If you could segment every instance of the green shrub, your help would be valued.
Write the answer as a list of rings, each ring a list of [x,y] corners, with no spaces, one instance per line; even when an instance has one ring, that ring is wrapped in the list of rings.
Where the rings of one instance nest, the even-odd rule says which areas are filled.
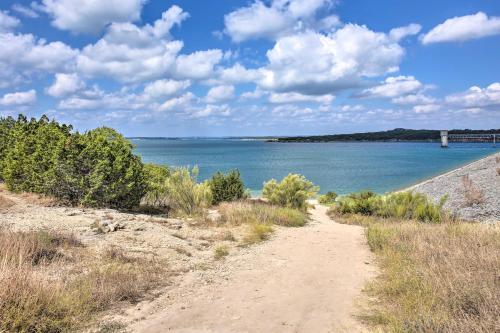
[[[147,182],[147,190],[145,195],[143,199],[143,205],[155,207],[164,208],[168,207],[166,183],[171,172],[169,167],[152,164],[145,164],[144,167],[145,178]]]
[[[323,195],[322,195],[318,198],[318,202],[321,204],[326,205],[330,205],[334,203],[337,197],[337,193],[333,192],[330,191]]]
[[[308,181],[304,176],[296,174],[289,174],[279,183],[273,179],[264,184],[263,193],[263,197],[269,200],[270,203],[276,204],[285,207],[294,208],[302,210],[307,210],[307,205],[306,200],[315,196],[319,189],[319,187],[315,186],[312,182]]]
[[[146,191],[147,186],[143,169],[143,165],[139,157],[133,154],[131,143],[120,134],[109,128],[98,128],[82,135],[78,134],[73,137],[67,149],[67,158],[61,163],[58,173],[59,182],[53,194],[58,197],[66,198],[78,203],[89,206],[99,206],[121,208],[130,208],[139,204]]]
[[[226,175],[220,172],[215,173],[209,182],[213,197],[212,202],[215,205],[225,201],[227,202],[241,199],[246,197],[245,189],[244,188],[244,184],[241,178],[238,170],[232,170]]]
[[[182,214],[191,215],[198,213],[201,209],[209,206],[213,200],[209,184],[207,182],[201,183],[197,183],[198,170],[197,166],[191,170],[188,168],[180,168],[172,171],[165,183],[165,187],[166,199],[171,208],[178,213]]]
[[[0,176],[11,191],[23,191],[50,195],[72,203],[93,206],[106,206],[118,208],[128,208],[138,205],[146,189],[142,163],[139,157],[133,155],[131,143],[113,129],[107,128],[99,128],[82,134],[72,132],[72,127],[49,120],[45,115],[38,120],[33,118],[29,120],[21,114],[16,121],[11,118],[0,119]]]
[[[442,209],[447,197],[442,198],[439,204],[433,204],[424,194],[409,192],[399,192],[381,196],[370,192],[361,192],[352,194],[342,198],[338,201],[334,209],[337,213],[344,214],[358,214],[370,216],[377,216],[387,218],[411,219],[423,222],[441,223],[446,213]]]

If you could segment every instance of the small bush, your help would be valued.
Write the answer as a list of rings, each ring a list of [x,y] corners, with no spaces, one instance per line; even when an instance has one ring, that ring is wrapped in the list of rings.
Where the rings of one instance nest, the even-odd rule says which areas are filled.
[[[220,259],[228,255],[229,255],[229,250],[227,246],[223,245],[218,245],[214,250],[214,258],[216,259]]]
[[[423,222],[427,222],[438,223],[442,222],[446,215],[442,208],[446,200],[446,196],[442,198],[439,204],[433,204],[424,194],[409,192],[402,192],[394,193],[382,196],[369,192],[362,192],[349,195],[338,200],[337,204],[332,210],[340,215],[353,214],[357,214],[369,216],[377,216],[387,218],[413,219]]]
[[[484,202],[484,194],[482,190],[473,183],[473,182],[468,175],[466,175],[462,177],[462,183],[464,194],[464,205],[466,206],[470,206],[480,204]]]
[[[225,201],[227,202],[242,199],[246,197],[244,186],[242,179],[238,170],[232,170],[226,175],[220,172],[218,172],[210,179],[209,183],[213,198],[211,203],[215,205]]]
[[[319,204],[328,205],[334,204],[337,197],[337,193],[333,192],[330,191],[323,195],[321,195],[318,199]]]
[[[167,167],[153,164],[144,164],[144,170],[145,178],[147,182],[147,188],[145,196],[142,200],[142,204],[146,206],[154,207],[159,208],[168,208],[168,200],[166,184],[169,177],[172,171]]]
[[[307,210],[307,204],[306,200],[315,196],[319,190],[319,187],[313,185],[313,183],[307,180],[304,176],[296,174],[289,174],[280,183],[273,179],[264,184],[263,193],[263,197],[269,200],[270,203],[285,207],[294,208],[302,210]]]
[[[267,239],[272,232],[274,231],[272,227],[270,225],[259,223],[255,223],[250,225],[249,226],[247,232],[243,239],[243,245],[248,245],[257,243],[262,242],[262,241]]]
[[[165,186],[166,200],[173,210],[180,214],[191,215],[199,213],[201,209],[210,206],[212,199],[212,195],[209,184],[207,182],[201,183],[197,183],[198,168],[194,167],[191,171],[187,168],[180,168],[172,171],[170,176],[166,179]]]

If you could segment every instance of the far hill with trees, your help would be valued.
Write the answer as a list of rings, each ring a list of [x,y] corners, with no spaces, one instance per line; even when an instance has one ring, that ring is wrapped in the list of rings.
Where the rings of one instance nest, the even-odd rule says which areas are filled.
[[[427,130],[423,129],[417,130],[412,129],[396,128],[396,129],[385,131],[360,133],[325,135],[309,136],[281,137],[268,141],[279,142],[321,142],[344,141],[436,141],[440,140],[440,130]],[[500,129],[480,130],[473,130],[467,129],[461,130],[459,129],[449,130],[449,134],[487,134],[500,133]]]

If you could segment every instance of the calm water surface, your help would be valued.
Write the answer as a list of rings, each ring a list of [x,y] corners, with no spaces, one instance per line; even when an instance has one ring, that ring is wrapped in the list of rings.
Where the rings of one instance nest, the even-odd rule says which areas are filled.
[[[271,143],[234,139],[133,139],[132,142],[136,145],[135,152],[142,157],[143,161],[172,166],[198,166],[200,170],[199,180],[208,178],[217,171],[227,171],[235,168],[240,170],[246,186],[254,193],[258,193],[262,188],[263,182],[272,178],[281,179],[289,173],[300,173],[321,187],[321,192],[332,191],[343,194],[366,189],[370,189],[379,193],[396,190],[485,156],[499,150],[490,144],[451,143],[449,149],[441,149],[439,143],[376,142],[294,143]]]

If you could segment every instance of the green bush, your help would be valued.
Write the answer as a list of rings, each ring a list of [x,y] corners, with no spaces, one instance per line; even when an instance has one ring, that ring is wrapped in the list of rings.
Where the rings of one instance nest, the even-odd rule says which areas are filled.
[[[330,205],[334,203],[337,197],[337,193],[333,192],[330,191],[323,195],[322,195],[318,198],[318,202],[321,204],[326,205]]]
[[[221,202],[226,202],[233,201],[245,198],[246,196],[244,184],[241,178],[238,170],[232,170],[226,175],[222,174],[224,173],[218,172],[213,175],[209,182],[210,187],[213,196],[212,200],[212,204],[218,204]]]
[[[263,197],[269,200],[270,203],[276,204],[285,207],[294,208],[302,210],[307,210],[307,205],[306,200],[315,196],[319,190],[319,187],[315,186],[312,182],[308,181],[304,176],[296,174],[289,174],[280,183],[273,179],[265,183],[263,190]]]
[[[372,192],[362,192],[349,195],[338,200],[334,209],[337,213],[344,214],[357,214],[390,218],[411,219],[426,222],[441,223],[445,214],[442,208],[446,200],[446,196],[442,198],[439,204],[434,204],[423,194],[411,192],[399,192],[381,196],[377,195]]]
[[[169,176],[171,172],[169,167],[152,164],[145,164],[144,167],[145,178],[147,182],[147,190],[145,195],[143,199],[143,203],[147,206],[157,207],[162,208],[168,208],[166,183]]]
[[[49,120],[45,115],[38,120],[33,118],[29,121],[21,114],[16,121],[11,118],[0,119],[0,175],[10,190],[19,192],[24,191],[51,195],[74,204],[127,208],[138,205],[146,189],[142,161],[133,154],[131,143],[113,129],[107,128],[99,128],[82,134],[72,132],[72,127]]]
[[[208,182],[201,183],[197,183],[198,170],[197,166],[191,170],[188,168],[180,168],[172,171],[165,183],[165,187],[166,199],[171,208],[178,213],[188,215],[192,215],[199,212],[203,208],[208,207],[212,201],[212,194]]]

